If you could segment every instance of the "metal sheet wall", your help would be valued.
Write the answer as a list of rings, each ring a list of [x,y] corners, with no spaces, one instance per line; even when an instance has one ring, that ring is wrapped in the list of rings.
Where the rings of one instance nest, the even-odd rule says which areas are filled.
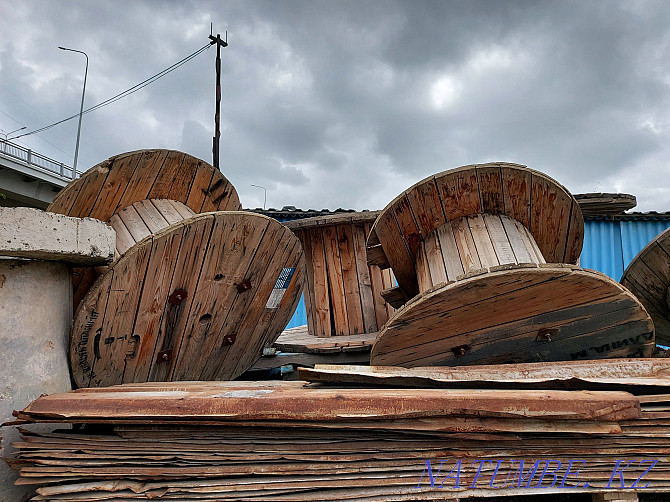
[[[599,220],[586,220],[585,225],[585,231],[584,244],[581,257],[581,267],[599,270],[615,280],[619,281],[625,269],[632,260],[647,243],[670,226],[670,220],[631,220],[621,221]]]
[[[658,235],[670,227],[670,221],[657,220],[651,221],[624,221],[620,222],[621,228],[622,244],[624,267],[625,268],[639,252],[645,246]]]
[[[304,296],[301,296],[300,301],[293,316],[290,320],[286,328],[291,328],[306,325],[307,323],[307,318],[306,309],[304,301]]]

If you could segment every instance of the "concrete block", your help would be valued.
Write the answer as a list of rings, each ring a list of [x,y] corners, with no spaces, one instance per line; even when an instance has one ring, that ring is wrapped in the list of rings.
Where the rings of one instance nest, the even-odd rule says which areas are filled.
[[[69,330],[72,319],[72,286],[70,265],[54,262],[0,258],[0,423],[13,420],[12,411],[26,407],[30,402],[41,395],[67,391],[72,387],[68,368]],[[13,485],[17,475],[4,461],[0,461],[0,502],[20,502],[33,488]],[[3,457],[13,457],[12,442],[19,439],[18,431],[11,427],[2,427],[0,431],[0,444]]]
[[[113,229],[101,221],[89,218],[76,218],[24,207],[0,207],[0,256],[18,257],[69,263],[75,265],[103,265],[111,262],[114,256],[116,234]]]

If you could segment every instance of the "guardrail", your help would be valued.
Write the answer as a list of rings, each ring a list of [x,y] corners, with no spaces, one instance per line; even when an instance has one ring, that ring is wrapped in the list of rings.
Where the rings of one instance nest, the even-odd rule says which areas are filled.
[[[73,179],[73,169],[69,166],[28,149],[17,144],[0,138],[0,155],[22,162],[32,167],[47,171],[62,177],[67,180]],[[77,171],[77,177],[83,173]]]

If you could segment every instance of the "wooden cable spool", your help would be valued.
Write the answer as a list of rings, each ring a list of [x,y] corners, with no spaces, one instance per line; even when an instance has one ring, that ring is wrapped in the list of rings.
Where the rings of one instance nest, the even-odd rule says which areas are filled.
[[[203,161],[185,153],[167,149],[151,149],[134,151],[117,155],[91,168],[79,178],[72,181],[58,193],[47,209],[48,211],[75,217],[89,217],[109,222],[113,216],[132,204],[147,199],[167,199],[182,203],[196,213],[215,211],[235,211],[241,209],[238,195],[232,184],[215,168]],[[73,275],[74,305],[76,307],[98,276],[94,268],[74,268]]]
[[[196,214],[193,210],[181,202],[165,199],[151,199],[136,202],[120,211],[109,219],[109,223],[116,232],[116,259],[133,246],[145,238],[162,230],[170,225],[191,217]]]
[[[97,387],[131,382],[232,379],[243,373],[260,357],[264,346],[273,342],[288,322],[300,300],[304,270],[303,252],[299,241],[293,233],[275,220],[258,214],[239,211],[199,214],[175,223],[143,239],[122,255],[95,283],[77,309],[71,333],[70,358],[74,381],[80,387]]]
[[[197,214],[187,206],[179,202],[166,199],[152,199],[137,202],[125,208],[110,218],[109,224],[114,230],[116,234],[115,260],[117,259],[138,242],[172,224]],[[87,282],[93,283],[98,276],[103,274],[107,270],[108,266],[99,266],[94,268],[80,269],[85,271]],[[79,294],[84,295],[84,291],[80,290]]]
[[[371,364],[409,366],[477,364],[639,356],[650,356],[654,346],[654,327],[646,311],[630,292],[603,274],[563,263],[574,263],[580,255],[583,239],[583,218],[578,204],[566,189],[546,175],[515,164],[498,163],[463,167],[426,178],[399,196],[380,213],[368,238],[368,260],[393,268],[399,287],[385,295],[403,298],[407,303],[395,313],[380,332],[371,352]]]
[[[646,308],[654,322],[658,342],[664,345],[670,345],[670,229],[667,229],[646,245],[631,262],[626,269],[621,279],[621,283],[633,293]]]
[[[300,239],[306,254],[307,278],[304,298],[307,312],[309,334],[321,337],[329,337],[333,335],[352,335],[377,332],[395,310],[380,296],[382,291],[393,286],[394,278],[391,270],[381,270],[377,265],[366,263],[365,239],[379,212],[366,211],[322,216],[291,221],[286,224]]]
[[[454,281],[461,276],[475,270],[519,263],[538,264],[546,262],[532,235],[526,227],[505,215],[475,214],[448,222],[431,233],[421,242],[415,265],[419,290],[424,292],[436,285],[450,281]]]

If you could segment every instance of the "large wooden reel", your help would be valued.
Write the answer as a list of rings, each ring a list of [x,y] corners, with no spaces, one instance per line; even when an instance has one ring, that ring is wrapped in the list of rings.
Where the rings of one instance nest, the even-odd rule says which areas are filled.
[[[129,152],[117,155],[91,168],[79,178],[71,182],[59,192],[47,209],[51,212],[77,217],[90,217],[109,222],[113,216],[127,207],[146,199],[167,199],[182,203],[196,213],[215,211],[233,211],[241,209],[238,195],[234,187],[218,170],[201,160],[179,151],[160,149],[153,149]],[[78,305],[99,274],[93,268],[75,268],[73,274],[74,307]]]
[[[181,202],[165,199],[149,199],[136,202],[115,214],[110,218],[109,223],[116,232],[116,259],[133,246],[145,238],[162,230],[170,225],[191,217],[196,214],[193,210]]]
[[[553,361],[618,357],[650,357],[654,347],[654,326],[645,310],[631,293],[610,278],[597,272],[555,264],[502,267],[498,270],[485,271],[439,286],[418,295],[396,312],[380,334],[372,349],[370,364],[385,366],[396,365],[404,367]]]
[[[236,190],[228,180],[215,168],[201,160],[179,151],[160,149],[150,149],[119,154],[91,168],[79,178],[71,182],[59,192],[46,210],[75,217],[92,217],[105,222],[125,207],[145,199],[169,199],[184,203],[195,212],[224,211],[237,210],[241,208]]]
[[[670,229],[667,229],[645,246],[631,262],[625,271],[620,282],[626,287],[640,300],[651,316],[654,322],[657,340],[664,345],[670,345]]]
[[[374,224],[368,239],[368,256],[374,255],[377,264],[381,255],[393,270],[399,285],[410,298],[419,293],[415,264],[421,241],[446,223],[467,216],[485,213],[494,215],[502,214],[517,221],[529,230],[547,263],[576,263],[582,250],[584,224],[580,208],[573,196],[560,184],[546,175],[517,164],[505,163],[490,163],[479,165],[469,165],[430,176],[412,186],[397,197],[382,211]]]
[[[468,166],[427,178],[402,194],[380,214],[368,238],[368,260],[386,259],[398,279],[399,287],[408,302],[396,312],[379,333],[371,354],[371,364],[404,366],[478,364],[614,357],[649,356],[654,348],[654,328],[647,312],[631,293],[604,275],[556,262],[577,260],[583,241],[583,220],[580,209],[569,192],[549,177],[521,166],[508,164],[489,164],[481,166]]]
[[[262,348],[276,339],[291,317],[300,298],[304,271],[303,252],[299,241],[291,231],[273,219],[247,212],[217,212],[197,215],[170,226],[148,237],[131,248],[98,279],[77,309],[71,335],[70,358],[75,383],[80,387],[96,387],[132,382],[190,380],[233,379],[245,371],[261,356]]]
[[[308,330],[312,336],[329,337],[333,335],[353,335],[377,332],[395,310],[381,297],[381,292],[394,286],[393,273],[389,270],[382,270],[376,265],[367,263],[365,245],[366,237],[379,212],[366,211],[322,216],[292,221],[285,224],[300,238],[305,253],[307,273],[307,280],[304,298],[307,312]]]

